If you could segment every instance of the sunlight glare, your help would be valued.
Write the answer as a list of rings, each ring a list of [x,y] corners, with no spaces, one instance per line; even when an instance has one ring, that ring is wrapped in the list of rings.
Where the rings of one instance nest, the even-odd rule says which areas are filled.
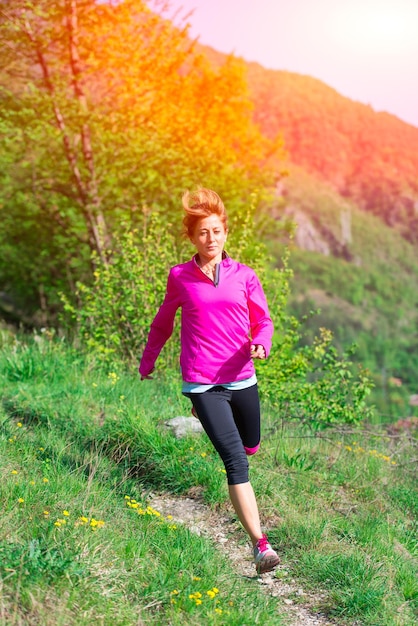
[[[411,40],[415,40],[414,28],[417,12],[413,16],[399,3],[386,0],[386,2],[347,3],[344,9],[339,8],[334,15],[335,20],[335,36],[344,47],[351,47],[354,51],[362,53],[387,54],[393,53],[398,54],[402,51],[406,52],[410,44]]]

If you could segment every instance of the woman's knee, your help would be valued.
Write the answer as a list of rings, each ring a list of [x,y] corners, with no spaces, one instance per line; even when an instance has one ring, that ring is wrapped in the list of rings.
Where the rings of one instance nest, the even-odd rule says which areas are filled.
[[[244,454],[230,458],[223,459],[225,468],[227,475],[227,480],[230,485],[243,483],[248,482],[249,478],[249,465],[246,457]]]
[[[258,451],[260,447],[260,443],[259,443],[254,447],[248,447],[244,446],[245,452],[247,456],[251,456],[255,454]]]

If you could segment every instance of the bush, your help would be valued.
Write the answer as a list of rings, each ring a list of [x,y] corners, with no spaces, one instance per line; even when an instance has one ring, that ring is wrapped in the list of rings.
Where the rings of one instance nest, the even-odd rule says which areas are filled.
[[[138,358],[145,345],[150,324],[164,296],[168,271],[171,266],[179,262],[174,237],[171,233],[170,226],[157,214],[153,214],[148,221],[145,215],[143,232],[137,230],[125,232],[122,236],[115,238],[113,249],[108,252],[109,261],[104,262],[93,254],[93,262],[95,267],[93,284],[89,285],[78,282],[76,296],[79,303],[70,302],[63,294],[64,306],[67,316],[67,321],[75,325],[78,338],[87,349],[92,351],[102,360],[111,362],[116,356],[129,359]]]
[[[266,362],[257,362],[257,368],[263,375],[262,395],[285,416],[304,420],[316,429],[335,423],[354,423],[370,414],[365,402],[372,386],[367,372],[360,368],[356,373],[350,358],[354,351],[353,347],[340,356],[333,344],[333,336],[329,330],[321,329],[310,345],[302,345],[303,323],[288,313],[287,307],[292,273],[288,266],[289,252],[285,252],[280,269],[270,269],[271,261],[266,249],[257,236],[260,225],[254,223],[254,206],[248,211],[234,214],[234,226],[229,244],[231,255],[252,266],[257,272],[264,286],[275,328],[272,354]],[[164,296],[169,267],[179,262],[180,253],[170,226],[155,213],[147,222],[145,215],[143,232],[127,232],[115,241],[115,247],[110,256],[111,261],[106,263],[94,257],[95,268],[93,285],[78,284],[79,309],[67,300],[64,307],[75,322],[79,339],[89,350],[93,350],[102,360],[111,361],[116,356],[130,359],[139,358],[145,345],[151,322]],[[178,331],[175,327],[173,337],[159,358],[159,368],[177,370],[179,347]]]

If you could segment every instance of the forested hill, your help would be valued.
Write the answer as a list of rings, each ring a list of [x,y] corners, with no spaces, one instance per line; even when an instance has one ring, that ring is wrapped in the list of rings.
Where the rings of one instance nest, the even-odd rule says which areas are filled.
[[[285,71],[268,70],[257,63],[248,63],[244,61],[251,97],[254,103],[254,118],[265,136],[271,138],[281,134],[291,161],[333,186],[341,195],[353,199],[358,206],[379,216],[389,225],[398,228],[404,237],[413,242],[418,241],[418,129],[387,113],[377,113],[370,106],[359,103],[343,96],[319,80],[311,77]],[[200,46],[200,51],[216,65],[223,64],[226,56],[206,46]]]

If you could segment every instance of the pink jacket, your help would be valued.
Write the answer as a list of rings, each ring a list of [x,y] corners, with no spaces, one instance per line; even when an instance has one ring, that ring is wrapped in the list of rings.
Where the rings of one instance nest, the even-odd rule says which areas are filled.
[[[253,270],[227,256],[217,267],[217,277],[214,282],[204,275],[194,257],[188,262],[175,266],[170,270],[165,298],[151,325],[147,343],[138,369],[142,376],[148,375],[153,371],[156,360],[166,342],[172,334],[175,315],[178,308],[182,309],[181,326],[181,347],[180,364],[184,381],[210,384],[219,384],[246,379],[254,374],[254,365],[250,355],[250,344],[262,344],[268,357],[271,347],[273,327],[264,293],[258,278]]]

